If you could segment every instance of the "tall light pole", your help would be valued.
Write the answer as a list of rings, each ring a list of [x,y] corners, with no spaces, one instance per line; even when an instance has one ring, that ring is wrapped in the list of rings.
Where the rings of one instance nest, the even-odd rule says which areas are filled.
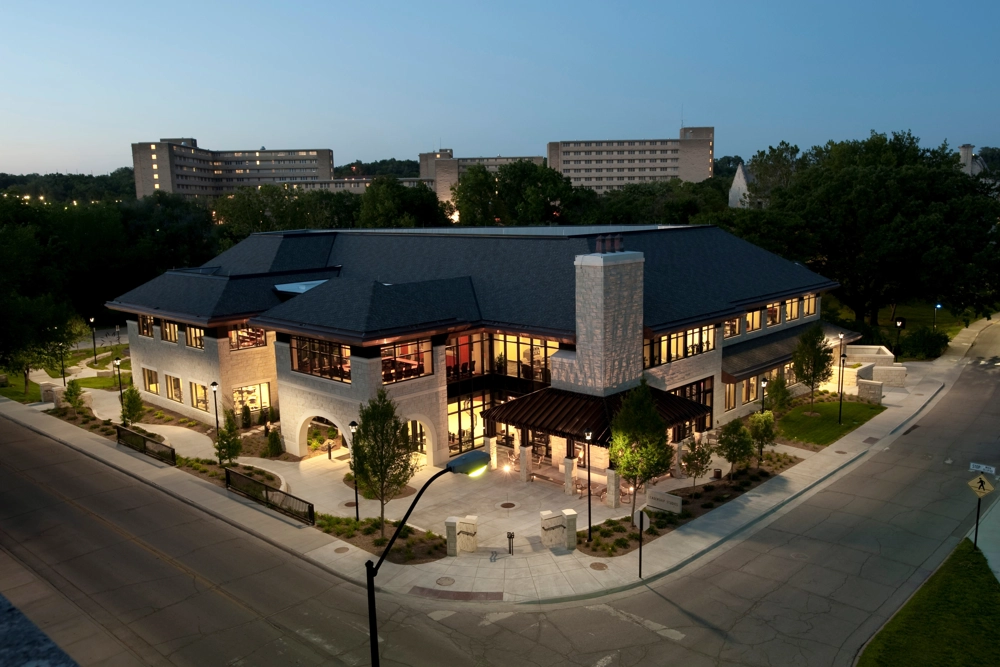
[[[218,402],[217,396],[218,386],[219,386],[217,382],[213,381],[210,385],[213,393],[213,399],[215,407],[216,436],[216,446],[218,449],[219,433],[219,425]],[[221,466],[221,459],[220,464]]]
[[[120,402],[122,409],[122,418],[123,426],[128,426],[124,417],[125,411],[124,412],[123,393],[121,375],[120,368],[121,360],[118,356],[114,360],[114,364],[117,372],[120,395]]]
[[[592,438],[592,432],[589,428],[584,431],[586,446],[587,471],[588,513],[588,524],[587,543],[590,543],[592,539],[592,525],[591,502],[591,453],[590,449]]]
[[[936,303],[934,309],[933,328],[936,332],[936,316],[937,310],[938,310],[942,307],[940,303]]]
[[[96,329],[94,325],[95,317],[90,317],[89,320],[91,327],[92,331],[93,351],[94,361],[95,367],[97,363],[96,340]]]
[[[895,325],[897,329],[897,339],[894,352],[894,362],[898,361],[899,349],[900,338],[901,330],[905,328],[906,321],[905,318],[897,317],[895,321]]]
[[[465,474],[471,477],[478,477],[487,471],[490,461],[490,454],[481,450],[473,450],[457,457],[449,462],[444,469],[432,476],[419,491],[391,537],[386,545],[377,563],[369,560],[365,562],[367,586],[371,663],[372,667],[379,667],[378,635],[374,580],[382,563],[390,552],[394,543],[423,493],[431,483],[443,475],[451,472]]]
[[[842,353],[840,356],[840,365],[841,387],[839,399],[840,399],[838,418],[838,424],[842,424],[843,398],[843,377],[845,370],[846,358],[846,354]]]
[[[354,435],[358,426],[357,422],[352,420],[349,425],[352,436],[351,441],[351,466],[354,473],[355,511],[356,509],[356,521],[360,522],[359,513],[359,503],[358,488],[357,473],[354,469],[354,458],[353,454],[354,450]]]
[[[762,415],[765,411],[766,388],[768,383],[768,379],[764,376],[762,376],[760,381],[761,389],[761,403],[762,405],[761,410]]]

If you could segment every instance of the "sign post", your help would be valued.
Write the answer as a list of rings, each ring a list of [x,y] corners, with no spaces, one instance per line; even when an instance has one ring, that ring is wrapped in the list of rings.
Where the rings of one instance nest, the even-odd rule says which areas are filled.
[[[645,514],[645,510],[646,504],[643,507],[639,508],[633,518],[638,525],[639,531],[639,562],[638,566],[639,572],[639,578],[642,579],[642,558],[643,536],[643,526]]]
[[[978,539],[978,532],[981,504],[981,499],[985,496],[994,491],[995,487],[987,480],[984,474],[981,474],[969,482],[968,485],[977,496],[977,509],[976,522],[974,534],[974,549],[978,549],[977,543]]]

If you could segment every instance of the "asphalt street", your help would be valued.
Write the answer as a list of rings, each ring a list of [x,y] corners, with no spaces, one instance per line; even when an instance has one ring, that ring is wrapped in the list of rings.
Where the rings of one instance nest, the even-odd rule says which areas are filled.
[[[810,665],[850,665],[862,645],[929,575],[973,524],[976,498],[966,486],[969,461],[999,465],[1000,399],[996,391],[1000,370],[1000,326],[985,329],[967,355],[971,362],[955,384],[897,437],[874,446],[871,453],[829,483],[755,529],[673,575],[617,596],[547,606],[461,603],[379,594],[380,637],[384,664],[427,665]],[[139,664],[367,664],[366,600],[361,589],[34,432],[0,419],[0,546],[55,587]],[[26,604],[21,611],[37,622],[38,612]],[[84,661],[59,642],[80,664],[101,664],[99,660]]]

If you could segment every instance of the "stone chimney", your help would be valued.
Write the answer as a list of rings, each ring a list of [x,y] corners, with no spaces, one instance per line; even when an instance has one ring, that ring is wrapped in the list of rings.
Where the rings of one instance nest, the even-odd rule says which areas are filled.
[[[973,167],[973,152],[974,146],[970,144],[965,144],[960,146],[960,159],[963,172],[969,175],[972,175]]]
[[[613,251],[623,243],[620,236],[603,239],[603,252],[575,256],[576,351],[561,350],[552,357],[552,387],[598,396],[606,396],[637,385],[643,372],[643,280],[644,258],[641,252]]]

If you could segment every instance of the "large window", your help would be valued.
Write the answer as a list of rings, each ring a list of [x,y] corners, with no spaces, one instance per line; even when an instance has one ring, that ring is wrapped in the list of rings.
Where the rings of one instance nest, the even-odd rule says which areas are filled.
[[[239,350],[266,346],[266,334],[264,329],[248,327],[245,325],[233,325],[229,331],[230,347],[231,350]]]
[[[798,320],[800,313],[800,304],[798,298],[785,301],[785,317],[786,321]]]
[[[725,411],[729,411],[735,409],[736,405],[737,389],[737,383],[725,383]]]
[[[797,379],[795,375],[794,369],[794,365],[792,363],[784,364],[783,373],[786,384],[786,386],[790,386],[797,383]]]
[[[743,405],[757,400],[758,396],[758,377],[751,377],[743,381]]]
[[[143,368],[143,377],[145,390],[150,393],[159,394],[158,373],[149,369]]]
[[[550,357],[558,351],[558,342],[554,341],[506,334],[493,334],[493,370],[496,374],[549,383],[551,375],[549,361]]]
[[[675,332],[656,339],[644,341],[644,363],[647,368],[667,363],[711,351],[715,349],[715,325],[710,325],[679,332]]]
[[[178,327],[177,323],[165,320],[161,320],[161,340],[172,343],[178,343]]]
[[[714,382],[711,376],[700,381],[694,382],[669,391],[673,395],[682,397],[708,407],[711,409],[713,405],[713,392]],[[708,414],[691,421],[675,426],[672,430],[671,437],[674,442],[679,442],[694,432],[702,432],[711,428],[713,423],[713,413],[710,409]]]
[[[780,303],[772,303],[767,305],[766,311],[767,319],[767,326],[774,326],[780,324]]]
[[[239,415],[244,405],[250,406],[251,411],[256,411],[261,409],[270,407],[269,382],[256,385],[251,385],[238,388],[233,390],[233,398],[236,415]]]
[[[479,333],[469,335],[459,336],[450,338],[446,350],[446,375],[449,382],[486,373],[491,372],[487,367],[490,363],[490,342],[488,334]]]
[[[186,345],[193,348],[204,349],[204,330],[205,329],[188,325],[186,327]]]
[[[811,294],[803,297],[803,310],[804,316],[816,315],[816,300],[817,298],[815,294]]]
[[[165,375],[165,381],[167,397],[171,400],[181,403],[183,402],[182,388],[181,379],[170,375]]]
[[[351,379],[350,348],[348,346],[330,342],[293,336],[290,340],[291,368],[295,371],[342,382],[350,383]]]
[[[449,454],[453,456],[477,448],[481,448],[484,444],[484,424],[480,414],[484,410],[490,407],[490,395],[488,391],[478,391],[449,400],[448,407]]]
[[[138,332],[140,336],[153,337],[153,317],[140,314],[138,317]]]
[[[409,342],[383,346],[381,352],[383,383],[388,384],[433,374],[432,347],[430,338]]]
[[[747,312],[745,319],[746,323],[746,331],[749,332],[756,331],[761,329],[761,311],[753,311]]]
[[[724,334],[724,338],[729,338],[737,336],[740,334],[740,318],[734,318],[724,322],[723,326]]]
[[[208,391],[206,386],[191,382],[190,386],[192,406],[200,410],[207,411],[209,410],[208,395]]]

